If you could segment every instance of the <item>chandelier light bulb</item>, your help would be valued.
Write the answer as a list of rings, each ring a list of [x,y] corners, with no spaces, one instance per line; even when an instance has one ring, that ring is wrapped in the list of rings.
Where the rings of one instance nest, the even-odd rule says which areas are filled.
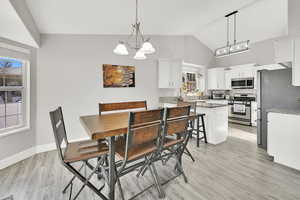
[[[137,51],[134,57],[135,60],[145,60],[147,58],[143,52],[139,50],[140,51]]]
[[[144,42],[140,51],[141,51],[145,54],[151,54],[155,52],[155,49],[150,42],[146,41],[147,42]]]
[[[118,55],[128,55],[129,54],[127,49],[124,43],[119,43],[116,47],[113,52]]]

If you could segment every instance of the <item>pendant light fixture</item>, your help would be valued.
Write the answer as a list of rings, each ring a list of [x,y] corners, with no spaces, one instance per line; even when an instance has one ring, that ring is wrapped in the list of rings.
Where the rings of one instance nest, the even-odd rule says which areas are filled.
[[[224,47],[219,48],[215,50],[215,56],[218,57],[228,56],[234,54],[244,52],[249,50],[249,44],[250,40],[243,41],[239,42],[237,42],[236,37],[236,16],[238,12],[239,11],[235,11],[231,13],[225,16],[225,17],[227,21],[227,45]],[[229,40],[229,32],[230,18],[233,14],[234,18],[234,40],[233,44],[230,44]]]
[[[135,24],[132,24],[132,31],[130,35],[127,40],[128,41],[120,41],[113,51],[116,55],[129,55],[129,53],[127,49],[127,47],[134,50],[135,51],[135,55],[133,58],[137,60],[143,60],[147,58],[145,54],[152,54],[155,52],[155,48],[153,46],[150,42],[150,38],[145,39],[141,31],[141,25],[139,21],[138,20],[138,0],[136,0],[136,13]],[[133,44],[130,44],[130,40],[131,41],[134,40]]]

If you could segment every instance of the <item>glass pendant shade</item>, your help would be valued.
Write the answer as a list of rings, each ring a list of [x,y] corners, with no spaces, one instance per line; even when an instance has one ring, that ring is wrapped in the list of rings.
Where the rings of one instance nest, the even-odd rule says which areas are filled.
[[[145,60],[147,58],[143,52],[139,50],[140,51],[137,51],[134,57],[134,59],[139,60]]]
[[[151,43],[146,41],[146,42],[143,43],[141,50],[144,54],[151,54],[155,52],[155,48],[153,47]]]
[[[245,41],[243,41],[235,44],[230,47],[230,53],[236,53],[243,52],[249,50],[249,40]]]
[[[113,52],[118,55],[128,55],[129,54],[127,49],[125,45],[123,44],[125,43],[119,43],[116,47]]]
[[[230,48],[231,47],[228,46],[220,48],[215,51],[215,56],[219,57],[229,55],[230,53]]]

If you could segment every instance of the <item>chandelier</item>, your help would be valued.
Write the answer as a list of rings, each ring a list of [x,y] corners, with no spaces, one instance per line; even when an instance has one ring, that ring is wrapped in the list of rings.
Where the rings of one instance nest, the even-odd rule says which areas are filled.
[[[215,56],[218,57],[228,56],[233,54],[240,53],[244,52],[249,50],[249,44],[250,40],[243,41],[239,42],[237,42],[236,37],[236,16],[238,12],[239,11],[235,11],[231,13],[226,15],[225,17],[227,20],[227,45],[224,47],[219,48],[215,50]],[[234,17],[234,40],[233,44],[230,44],[229,39],[229,17],[233,15]]]
[[[137,60],[143,60],[147,58],[145,54],[153,54],[155,51],[155,49],[150,42],[150,38],[145,39],[141,31],[141,25],[139,21],[138,20],[138,0],[136,0],[136,13],[135,24],[132,24],[132,30],[130,35],[127,39],[126,41],[120,41],[113,51],[116,55],[129,55],[127,48],[127,47],[134,50],[135,51],[135,55],[133,58]]]

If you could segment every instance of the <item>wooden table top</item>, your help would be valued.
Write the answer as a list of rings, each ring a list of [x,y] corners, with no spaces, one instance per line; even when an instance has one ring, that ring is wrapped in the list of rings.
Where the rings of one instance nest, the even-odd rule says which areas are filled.
[[[103,139],[107,137],[115,136],[127,133],[127,131],[129,120],[129,112],[123,112],[121,113],[115,113],[109,114],[99,115],[81,116],[80,119],[81,123],[89,135],[91,139],[96,140]]]
[[[87,132],[92,140],[95,140],[104,139],[107,137],[116,136],[121,135],[127,133],[128,126],[129,120],[129,112],[123,112],[119,113],[114,113],[110,114],[98,115],[80,116],[80,122]],[[190,119],[195,118],[195,114],[191,114]]]

